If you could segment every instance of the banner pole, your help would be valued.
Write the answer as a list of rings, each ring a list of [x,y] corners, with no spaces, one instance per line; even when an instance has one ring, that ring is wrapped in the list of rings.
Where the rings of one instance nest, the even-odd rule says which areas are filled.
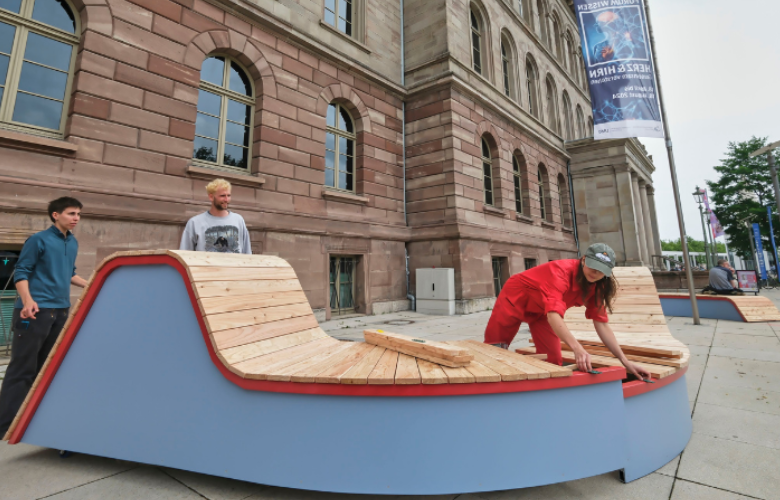
[[[646,15],[652,55],[657,77],[658,97],[661,110],[667,151],[671,175],[682,248],[684,259],[687,264],[685,269],[692,310],[693,322],[696,325],[701,325],[698,306],[695,293],[695,286],[689,258],[688,247],[678,182],[674,157],[673,146],[668,121],[662,87],[662,81],[659,68],[654,35],[651,20],[649,4],[649,0],[645,0],[645,11]]]

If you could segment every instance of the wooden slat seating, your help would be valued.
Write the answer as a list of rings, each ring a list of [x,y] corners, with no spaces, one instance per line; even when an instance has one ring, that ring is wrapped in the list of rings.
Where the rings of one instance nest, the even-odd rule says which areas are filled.
[[[742,296],[716,295],[697,295],[697,300],[704,301],[724,301],[732,304],[744,319],[745,322],[759,322],[780,321],[780,311],[768,297],[748,295]],[[661,297],[668,298],[673,298],[681,300],[689,300],[689,295],[685,293],[663,293]]]
[[[423,348],[436,354],[415,356],[413,351],[400,352],[399,336],[384,344],[342,341],[332,338],[319,326],[293,269],[285,260],[274,256],[227,254],[162,250],[137,252],[120,252],[109,257],[101,266],[116,257],[151,255],[167,255],[179,261],[187,271],[210,340],[217,356],[228,370],[245,379],[300,383],[385,385],[392,384],[461,384],[540,379],[571,376],[571,370],[474,341],[442,343],[430,342]],[[447,351],[456,352],[455,363],[442,359],[446,364],[430,361]],[[383,336],[374,331],[373,337]]]
[[[664,378],[687,366],[690,358],[689,350],[683,343],[673,337],[669,331],[654,282],[649,269],[642,267],[616,267],[613,272],[620,286],[615,300],[613,312],[609,317],[609,323],[619,343],[629,358],[645,367],[656,378]],[[594,329],[592,321],[585,318],[585,308],[572,308],[566,313],[565,320],[573,334],[591,354],[591,359],[593,367],[608,366],[621,366],[620,362],[604,347]],[[564,343],[563,358],[565,363],[574,363],[573,354]],[[526,353],[535,352],[535,348],[525,348],[518,351]]]

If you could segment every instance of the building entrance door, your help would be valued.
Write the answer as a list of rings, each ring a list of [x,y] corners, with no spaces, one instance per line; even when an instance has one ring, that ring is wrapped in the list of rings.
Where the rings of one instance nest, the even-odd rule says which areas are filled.
[[[338,315],[351,314],[355,312],[355,274],[358,258],[353,256],[332,256],[330,259],[330,307],[332,315]]]

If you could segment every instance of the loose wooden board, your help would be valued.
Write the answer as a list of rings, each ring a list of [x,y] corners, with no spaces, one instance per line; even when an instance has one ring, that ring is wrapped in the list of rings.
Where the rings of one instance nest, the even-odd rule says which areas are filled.
[[[473,355],[464,349],[440,342],[426,340],[379,330],[364,330],[364,336],[367,343],[377,345],[439,364],[452,367],[460,367],[465,366],[473,359]]]

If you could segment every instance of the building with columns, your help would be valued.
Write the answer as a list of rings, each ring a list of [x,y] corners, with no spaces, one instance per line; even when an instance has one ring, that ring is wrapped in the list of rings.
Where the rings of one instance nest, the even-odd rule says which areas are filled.
[[[583,139],[593,131],[587,85],[573,10],[565,0],[115,0],[17,0],[0,5],[0,55],[8,60],[0,110],[0,252],[13,257],[28,236],[49,226],[46,203],[59,196],[72,195],[85,203],[84,217],[75,234],[80,241],[79,274],[88,275],[101,259],[116,251],[177,247],[186,219],[209,208],[204,185],[221,176],[233,183],[233,209],[245,217],[254,252],[280,255],[292,264],[319,318],[345,314],[375,314],[407,309],[416,267],[454,267],[458,313],[489,309],[507,276],[550,260],[577,257],[577,233],[583,245],[601,238],[622,253],[625,265],[650,265],[658,240],[651,191],[652,164],[633,141],[607,145]],[[589,181],[606,197],[593,200]],[[571,161],[577,212],[572,210]]]
[[[655,170],[652,160],[641,143],[634,139],[596,141],[585,139],[566,144],[571,157],[571,169],[574,187],[577,225],[580,244],[583,248],[594,242],[608,243],[615,250],[620,266],[644,266],[662,269],[660,236],[656,214],[652,174]]]

